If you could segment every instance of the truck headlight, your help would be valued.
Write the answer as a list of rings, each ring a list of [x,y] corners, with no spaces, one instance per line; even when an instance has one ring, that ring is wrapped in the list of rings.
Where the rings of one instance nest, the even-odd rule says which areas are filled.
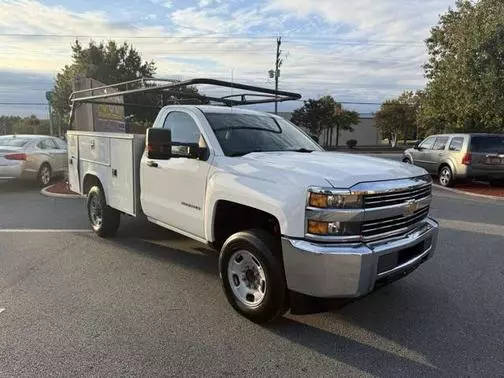
[[[349,209],[362,208],[362,196],[355,194],[335,194],[317,193],[311,192],[309,196],[309,206],[317,208],[326,208]]]
[[[314,235],[329,236],[354,236],[360,234],[360,222],[341,222],[333,221],[329,222],[314,220],[308,220],[308,224],[307,228],[309,233]]]

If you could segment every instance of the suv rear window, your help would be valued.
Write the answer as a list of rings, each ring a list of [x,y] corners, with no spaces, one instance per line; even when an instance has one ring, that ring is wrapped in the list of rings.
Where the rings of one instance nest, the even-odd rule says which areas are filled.
[[[484,153],[504,153],[504,135],[502,136],[473,136],[471,139],[471,151],[477,153],[479,152]]]
[[[451,141],[449,148],[450,151],[461,151],[463,146],[464,138],[462,137],[454,137]]]

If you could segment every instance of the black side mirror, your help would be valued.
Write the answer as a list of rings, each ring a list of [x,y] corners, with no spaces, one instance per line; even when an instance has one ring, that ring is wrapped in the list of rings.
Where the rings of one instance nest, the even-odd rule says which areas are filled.
[[[420,146],[419,148],[421,141],[417,141],[414,146],[414,149],[419,150],[420,150]]]
[[[146,141],[147,149],[147,155],[149,159],[167,160],[171,158],[172,154],[171,131],[170,129],[156,128],[148,128],[147,131]]]

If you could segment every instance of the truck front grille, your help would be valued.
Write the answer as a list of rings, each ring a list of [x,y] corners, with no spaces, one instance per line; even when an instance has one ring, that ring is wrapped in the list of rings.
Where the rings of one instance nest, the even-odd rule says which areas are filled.
[[[362,222],[361,233],[364,238],[369,240],[374,239],[379,239],[386,236],[404,233],[408,231],[413,226],[427,217],[429,212],[429,206],[427,206],[418,210],[411,215],[407,216],[402,215]]]
[[[425,198],[431,196],[431,184],[404,190],[378,193],[374,194],[366,194],[364,197],[364,208],[374,208],[395,205],[404,203],[410,200],[417,200]]]

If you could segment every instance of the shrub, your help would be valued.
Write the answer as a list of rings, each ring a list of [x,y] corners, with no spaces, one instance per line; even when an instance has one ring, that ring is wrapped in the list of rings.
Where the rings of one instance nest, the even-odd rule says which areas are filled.
[[[355,148],[357,144],[357,140],[353,139],[349,139],[346,143],[349,148],[351,149]]]

